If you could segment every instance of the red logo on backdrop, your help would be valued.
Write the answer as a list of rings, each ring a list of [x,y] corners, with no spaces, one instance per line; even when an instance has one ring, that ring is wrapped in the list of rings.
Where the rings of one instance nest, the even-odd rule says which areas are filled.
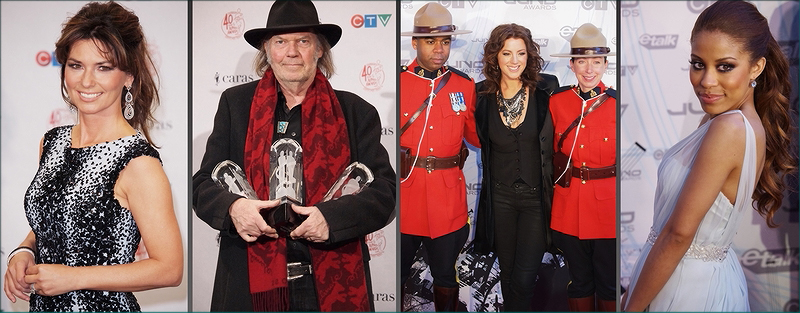
[[[67,108],[58,108],[51,112],[49,120],[49,124],[51,128],[66,125],[72,125],[77,123],[75,115]]]
[[[383,85],[385,78],[385,74],[382,66],[379,61],[376,63],[368,63],[363,66],[360,75],[360,81],[366,90],[376,90],[380,89]]]
[[[234,39],[242,36],[245,30],[245,21],[241,12],[239,8],[237,11],[233,11],[229,12],[224,15],[221,27],[223,32],[226,37]]]
[[[384,252],[386,245],[386,240],[382,230],[378,230],[365,236],[365,241],[367,245],[369,250],[370,256],[377,257],[381,256]]]
[[[51,56],[49,52],[45,51],[39,51],[36,56],[36,62],[41,66],[46,66],[50,64],[51,60]]]
[[[356,14],[351,19],[351,25],[356,28],[359,28],[363,26],[364,24],[364,19],[362,15]]]

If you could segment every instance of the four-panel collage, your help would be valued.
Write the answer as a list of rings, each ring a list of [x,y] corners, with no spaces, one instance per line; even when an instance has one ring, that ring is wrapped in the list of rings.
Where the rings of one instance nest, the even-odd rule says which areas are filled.
[[[374,1],[282,0],[274,1],[0,1],[0,256],[1,311],[281,312],[285,311],[472,312],[610,312],[620,311],[800,312],[800,198],[798,194],[800,6],[797,1],[426,0]]]

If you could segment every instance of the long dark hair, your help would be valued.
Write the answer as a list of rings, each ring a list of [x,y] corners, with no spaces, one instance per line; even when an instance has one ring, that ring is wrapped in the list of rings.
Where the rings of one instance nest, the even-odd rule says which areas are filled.
[[[770,32],[768,22],[752,3],[741,1],[718,1],[707,8],[700,14],[693,28],[691,40],[693,42],[696,34],[702,31],[719,31],[739,42],[746,51],[750,53],[752,63],[763,57],[767,60],[764,70],[756,80],[757,84],[754,91],[755,108],[765,129],[766,143],[766,150],[764,167],[754,192],[753,198],[757,203],[755,208],[766,220],[769,227],[777,227],[773,220],[774,213],[780,208],[785,186],[784,175],[797,170],[797,160],[786,147],[791,146],[791,136],[796,130],[791,120],[789,99],[792,87],[789,80],[788,61]]]
[[[542,70],[544,61],[540,54],[540,48],[538,44],[533,41],[531,33],[529,29],[523,26],[516,24],[501,24],[494,28],[484,47],[483,57],[482,61],[484,66],[482,71],[485,77],[486,94],[494,94],[499,90],[502,73],[499,68],[497,58],[507,39],[514,38],[521,39],[525,42],[527,53],[527,59],[526,66],[520,77],[523,87],[535,87],[540,78],[539,73]]]
[[[114,66],[135,77],[131,90],[133,97],[134,117],[127,121],[131,126],[141,131],[150,143],[153,144],[148,131],[155,121],[152,112],[159,103],[156,68],[148,51],[147,43],[138,18],[135,14],[115,2],[111,1],[104,3],[92,2],[85,5],[76,14],[63,24],[61,36],[56,43],[55,57],[61,65],[61,85],[62,97],[70,106],[74,106],[68,97],[65,81],[65,67],[72,46],[75,42],[86,39],[92,39],[100,50]],[[126,92],[122,92],[120,102],[123,103]]]

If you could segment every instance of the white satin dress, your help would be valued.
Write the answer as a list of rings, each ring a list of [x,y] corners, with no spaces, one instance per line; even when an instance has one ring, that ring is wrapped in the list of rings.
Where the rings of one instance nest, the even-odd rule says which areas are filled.
[[[740,114],[744,120],[746,127],[746,143],[742,169],[734,205],[720,192],[709,210],[701,222],[690,247],[663,288],[650,304],[649,311],[659,312],[674,311],[749,311],[748,292],[744,273],[736,255],[730,247],[742,216],[750,212],[756,179],[756,141],[753,129],[741,111],[733,110],[722,114]],[[662,230],[674,210],[680,191],[694,162],[696,154],[711,123],[710,119],[667,151],[658,169],[658,180],[654,203],[654,219],[651,231],[634,268],[630,288],[634,288],[646,259],[658,235]],[[630,297],[636,290],[629,290]]]

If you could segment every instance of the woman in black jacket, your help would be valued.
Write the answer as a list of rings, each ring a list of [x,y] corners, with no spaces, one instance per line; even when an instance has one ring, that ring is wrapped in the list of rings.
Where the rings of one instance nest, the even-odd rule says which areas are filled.
[[[532,294],[539,266],[550,241],[548,225],[553,188],[552,173],[553,128],[548,108],[549,94],[538,86],[543,60],[539,55],[539,46],[533,41],[530,30],[517,24],[504,24],[496,27],[484,47],[483,59],[485,80],[477,84],[478,97],[475,117],[482,148],[483,176],[476,224],[475,247],[479,253],[495,252],[499,258],[501,283],[505,311],[530,311]]]

